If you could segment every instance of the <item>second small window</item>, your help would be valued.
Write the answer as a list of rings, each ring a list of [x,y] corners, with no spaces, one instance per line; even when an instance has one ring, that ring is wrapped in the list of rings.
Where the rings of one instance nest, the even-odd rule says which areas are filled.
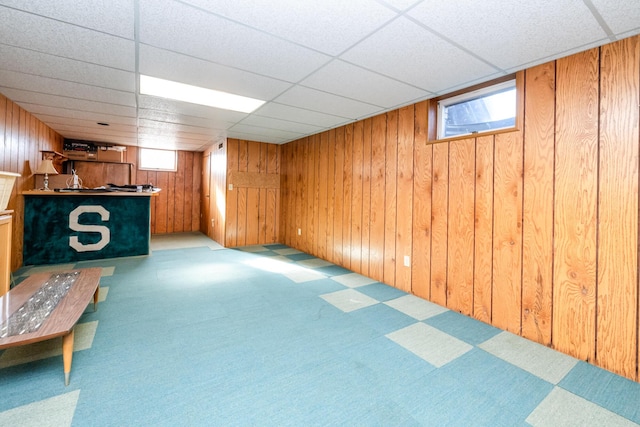
[[[516,112],[517,108],[516,97],[516,81],[514,79],[448,98],[442,99],[438,102],[438,121],[437,138],[441,139],[470,134],[493,131],[516,126]]]

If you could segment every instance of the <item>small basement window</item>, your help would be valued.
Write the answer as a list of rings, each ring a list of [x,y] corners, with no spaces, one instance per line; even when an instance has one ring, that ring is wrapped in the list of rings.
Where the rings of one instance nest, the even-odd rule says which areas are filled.
[[[471,134],[487,132],[508,128],[515,127],[517,107],[516,96],[516,80],[514,79],[451,97],[438,100],[438,115],[437,138],[442,139]]]
[[[139,169],[147,170],[166,171],[177,171],[177,154],[175,150],[168,150],[145,148],[139,148]]]

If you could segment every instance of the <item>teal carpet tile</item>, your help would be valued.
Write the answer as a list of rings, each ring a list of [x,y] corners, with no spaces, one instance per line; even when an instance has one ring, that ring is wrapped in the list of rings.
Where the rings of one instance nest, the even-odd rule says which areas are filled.
[[[584,362],[578,362],[577,366],[558,384],[563,388],[594,403],[633,421],[640,424],[640,383],[634,382]]]
[[[384,284],[378,282],[358,287],[358,291],[375,299],[382,302],[398,298],[406,295],[405,292],[391,286]]]
[[[425,320],[423,322],[441,330],[463,341],[473,345],[477,345],[491,338],[502,331],[492,326],[463,315],[453,311],[448,311]]]

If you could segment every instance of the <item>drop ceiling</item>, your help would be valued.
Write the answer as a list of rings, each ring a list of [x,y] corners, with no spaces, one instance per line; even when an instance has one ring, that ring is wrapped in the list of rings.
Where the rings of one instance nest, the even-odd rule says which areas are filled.
[[[280,144],[504,75],[554,59],[640,33],[640,2],[636,0],[454,0],[180,0],[0,0],[0,92],[67,138],[135,146],[200,151],[227,137]],[[267,101],[260,109],[248,114],[140,95],[138,90],[140,73]]]

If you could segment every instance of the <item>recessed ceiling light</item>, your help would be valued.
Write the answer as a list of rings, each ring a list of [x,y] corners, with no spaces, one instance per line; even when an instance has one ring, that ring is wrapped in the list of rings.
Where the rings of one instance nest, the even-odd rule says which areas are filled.
[[[144,75],[140,75],[140,93],[144,95],[151,95],[181,101],[219,108],[247,113],[251,113],[265,103],[265,101],[232,94],[157,78]]]

